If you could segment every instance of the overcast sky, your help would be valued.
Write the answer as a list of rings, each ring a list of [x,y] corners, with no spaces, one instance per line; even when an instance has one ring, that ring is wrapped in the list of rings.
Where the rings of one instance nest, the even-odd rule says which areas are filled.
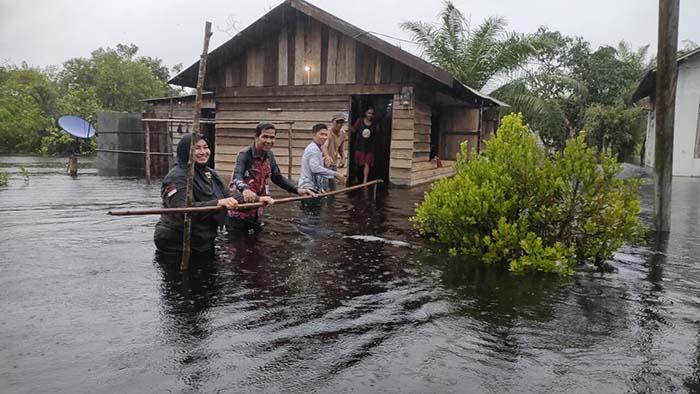
[[[24,61],[33,66],[59,65],[66,60],[75,57],[88,57],[91,51],[100,47],[114,47],[119,43],[134,43],[140,48],[139,54],[161,58],[169,66],[180,63],[186,67],[196,61],[201,50],[204,22],[209,19],[213,24],[211,51],[281,2],[260,0],[123,0],[106,2],[91,0],[0,0],[0,64],[18,64]],[[569,35],[581,36],[596,46],[627,40],[635,47],[651,43],[651,54],[656,52],[658,0],[488,0],[484,1],[454,0],[454,4],[476,24],[492,14],[504,17],[509,21],[509,29],[519,32],[534,32],[541,24]],[[402,21],[417,20],[434,22],[442,5],[441,1],[381,0],[310,0],[313,4],[365,30],[405,39],[411,39],[399,26]],[[679,39],[700,42],[700,0],[681,0]],[[416,54],[417,49],[410,44],[382,37]]]

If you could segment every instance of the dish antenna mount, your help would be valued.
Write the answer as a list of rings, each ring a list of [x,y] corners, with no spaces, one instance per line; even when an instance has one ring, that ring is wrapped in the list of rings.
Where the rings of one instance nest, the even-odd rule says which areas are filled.
[[[79,117],[70,115],[59,117],[58,123],[60,127],[74,138],[71,149],[71,154],[68,167],[68,171],[71,176],[77,176],[78,164],[77,160],[78,142],[79,139],[89,139],[93,137],[96,131],[89,122]]]

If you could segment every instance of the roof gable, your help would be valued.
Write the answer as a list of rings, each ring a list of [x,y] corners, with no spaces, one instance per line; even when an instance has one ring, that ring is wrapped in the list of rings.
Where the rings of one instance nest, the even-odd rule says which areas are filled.
[[[215,68],[221,65],[220,59],[224,53],[231,51],[236,53],[235,47],[246,47],[265,34],[275,33],[275,25],[278,32],[281,25],[277,22],[286,18],[285,8],[296,10],[379,52],[420,72],[442,84],[452,87],[455,78],[446,71],[439,68],[422,59],[363,30],[325,11],[302,0],[286,0],[225,43],[220,46],[210,53],[208,57],[208,67]],[[185,86],[195,87],[199,64],[196,62],[169,81],[169,83]]]
[[[287,19],[296,12],[303,14],[398,62],[416,71],[434,81],[452,90],[459,96],[464,95],[484,100],[486,106],[501,106],[505,104],[462,84],[446,71],[339,18],[303,0],[286,0],[210,53],[207,62],[207,81],[212,76],[231,59],[241,55],[247,50],[272,34],[279,33]],[[196,62],[169,81],[169,83],[184,86],[195,87],[200,63]]]

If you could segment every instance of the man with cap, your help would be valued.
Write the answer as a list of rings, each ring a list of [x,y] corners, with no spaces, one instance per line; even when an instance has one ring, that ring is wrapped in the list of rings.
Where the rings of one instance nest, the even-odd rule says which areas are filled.
[[[257,202],[261,197],[270,195],[269,185],[270,181],[290,193],[315,196],[311,190],[297,186],[282,175],[271,149],[274,145],[276,134],[275,126],[268,122],[261,122],[256,126],[254,143],[242,149],[238,154],[230,185],[231,190],[236,190],[241,193],[245,202]],[[229,211],[226,224],[229,231],[245,233],[258,233],[262,227],[262,208],[249,210]]]
[[[347,119],[346,115],[341,112],[335,114],[332,118],[332,123],[328,134],[328,138],[321,148],[324,156],[324,165],[334,172],[345,166],[346,159],[345,154],[344,145],[348,138],[346,132],[342,129]],[[328,179],[328,190],[336,190],[336,178]]]

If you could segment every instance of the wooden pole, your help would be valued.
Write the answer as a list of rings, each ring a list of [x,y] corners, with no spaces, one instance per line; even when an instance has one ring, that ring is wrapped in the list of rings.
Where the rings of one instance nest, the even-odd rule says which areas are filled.
[[[150,184],[151,178],[151,160],[150,137],[150,131],[149,122],[144,122],[145,129],[144,133],[145,151],[145,174],[146,182]]]
[[[69,161],[68,171],[70,176],[75,177],[77,177],[78,173],[78,161],[77,156],[74,154],[70,156]]]
[[[167,214],[201,213],[224,210],[224,207],[216,206],[209,206],[207,207],[164,208],[129,210],[108,211],[108,215],[115,216],[131,216],[144,215]],[[330,196],[374,185],[376,190],[376,184],[384,182],[382,180],[374,180],[366,183],[348,187],[324,193],[317,194],[317,197],[307,196],[298,196],[279,199],[276,199],[274,205],[277,205],[286,203],[314,198],[318,198]],[[261,207],[263,203],[247,203],[239,205],[237,210],[243,210]]]
[[[166,125],[166,149],[165,151],[169,154],[168,159],[168,170],[173,167],[174,163],[173,150],[173,137],[172,122],[167,122]]]
[[[77,177],[78,173],[78,163],[77,154],[79,147],[79,142],[77,138],[73,138],[71,149],[71,154],[69,160],[68,169],[69,175],[73,177]]]
[[[293,123],[290,123],[288,127],[288,179],[292,180],[291,179],[292,177],[293,155]]]
[[[670,232],[670,206],[672,191],[672,185],[675,103],[677,76],[677,55],[679,4],[679,0],[659,0],[658,48],[655,99],[656,122],[655,127],[655,210],[654,223],[656,231],[663,232]]]
[[[206,69],[209,41],[212,34],[211,29],[211,22],[207,21],[205,24],[205,31],[203,49],[200,58],[198,77],[194,108],[194,115],[189,157],[188,163],[186,197],[185,206],[191,208],[193,196],[194,159],[195,145],[199,137],[202,97]],[[188,270],[189,266],[191,235],[191,215],[185,212],[184,217],[183,250],[180,270]]]

